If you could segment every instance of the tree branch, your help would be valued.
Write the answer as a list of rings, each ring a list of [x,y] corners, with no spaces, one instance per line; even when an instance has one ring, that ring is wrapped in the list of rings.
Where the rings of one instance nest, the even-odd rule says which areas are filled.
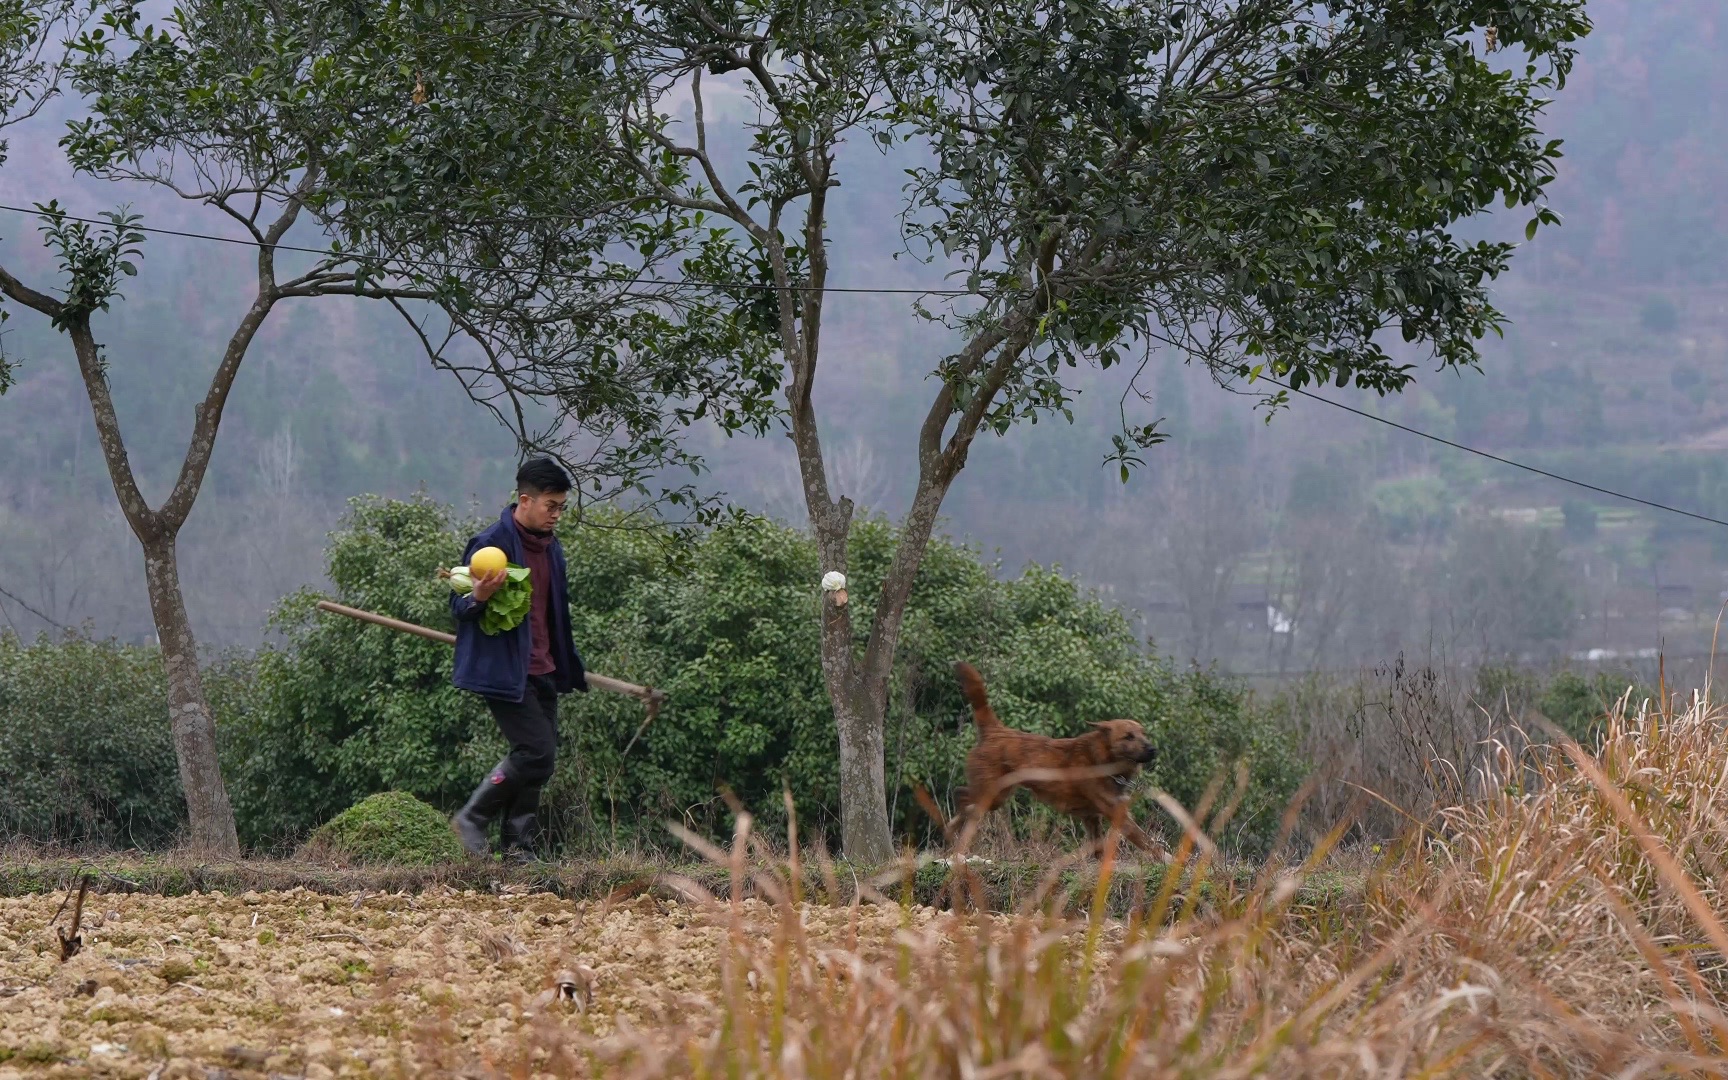
[[[225,404],[240,366],[255,335],[279,297],[275,275],[275,248],[299,217],[305,196],[314,188],[318,174],[317,167],[309,165],[281,213],[265,233],[258,249],[258,295],[232,334],[203,401],[195,409],[194,430],[176,483],[160,513],[161,522],[174,532],[183,525],[194,504],[211,457]]]
[[[25,285],[7,271],[4,267],[0,267],[0,291],[10,298],[52,319],[58,320],[64,311],[64,304],[52,297],[37,291]]]
[[[99,441],[119,503],[134,532],[141,539],[160,535],[161,515],[151,510],[138,487],[121,433],[99,345],[95,341],[90,329],[87,316],[80,316],[68,325],[67,331],[72,340],[80,372],[92,410]]]
[[[715,214],[737,223],[761,243],[767,241],[763,228],[734,197],[722,182],[705,149],[705,123],[698,80],[694,80],[692,89],[699,145],[694,148],[680,144],[654,127],[652,123],[633,124],[626,113],[620,120],[625,134],[634,129],[665,151],[677,157],[697,161],[715,194],[716,199],[702,199],[680,193],[665,183],[650,163],[642,161],[633,153],[624,153],[625,163],[655,190],[656,195],[672,206]]]

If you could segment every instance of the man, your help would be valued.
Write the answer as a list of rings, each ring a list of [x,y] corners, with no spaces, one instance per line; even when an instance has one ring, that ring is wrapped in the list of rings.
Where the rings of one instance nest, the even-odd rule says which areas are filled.
[[[487,636],[478,625],[486,604],[507,579],[502,570],[475,580],[470,595],[451,594],[451,610],[458,624],[453,685],[483,696],[511,749],[452,819],[452,828],[469,854],[490,855],[489,824],[501,816],[500,841],[506,858],[531,859],[536,836],[536,815],[541,789],[553,774],[557,740],[557,695],[588,689],[583,664],[574,645],[568,610],[565,558],[553,531],[566,508],[572,484],[564,469],[547,457],[527,460],[516,475],[517,499],[494,524],[468,542],[463,562],[484,546],[503,549],[511,563],[530,569],[531,611],[514,630]]]

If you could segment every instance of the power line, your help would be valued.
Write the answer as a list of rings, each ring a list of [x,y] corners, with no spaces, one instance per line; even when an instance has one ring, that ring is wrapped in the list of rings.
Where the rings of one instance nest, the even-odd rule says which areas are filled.
[[[687,279],[678,280],[644,277],[569,274],[564,276],[569,280],[590,284],[613,284],[722,290],[771,291],[779,289],[775,284],[750,282],[726,283]],[[365,261],[364,255],[281,243],[261,244],[254,240],[144,225],[127,225],[140,232],[223,243],[247,247],[268,247],[273,250],[306,253],[325,257],[345,256],[356,261]],[[791,285],[787,291],[832,293],[960,297],[976,294],[969,290],[902,287],[860,287]],[[64,220],[96,225],[113,225],[108,219],[62,213],[57,216]],[[469,263],[449,262],[439,264],[441,268],[488,271],[497,269]],[[0,204],[0,210],[31,216],[51,216],[40,210]]]
[[[1425,439],[1508,466],[1606,496],[1728,528],[1728,522],[1584,482],[1434,435],[1289,385],[1264,374],[1258,378],[1288,391]],[[568,275],[569,279],[594,284],[650,285],[659,287],[758,290],[774,290],[779,287],[765,283],[723,283],[688,280],[678,281],[645,277],[620,278],[597,275]],[[324,249],[285,244],[261,245],[254,241],[212,234],[132,224],[136,231],[252,247],[267,246],[280,250],[327,256],[342,254]],[[791,291],[885,295],[952,296],[972,295],[968,290],[879,287],[793,286],[788,287]],[[90,224],[111,225],[109,220],[62,213],[59,218]],[[42,211],[0,203],[0,210],[26,215],[44,216]],[[483,270],[494,269],[466,263],[445,263],[448,268]]]
[[[1727,528],[1728,522],[1701,514],[1663,504],[1568,477],[1447,439],[1350,406],[1334,400],[1293,387],[1269,376],[1261,375],[1259,379],[1307,398],[1318,401],[1410,434],[1508,466],[1604,495]]]

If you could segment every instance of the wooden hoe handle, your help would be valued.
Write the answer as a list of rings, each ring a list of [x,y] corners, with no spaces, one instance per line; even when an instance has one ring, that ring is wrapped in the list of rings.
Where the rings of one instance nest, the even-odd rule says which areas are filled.
[[[319,600],[316,605],[319,609],[452,645],[457,641],[452,634],[327,600]],[[651,719],[665,701],[665,692],[590,672],[585,676],[591,687],[604,691],[629,695],[637,698],[649,706]]]

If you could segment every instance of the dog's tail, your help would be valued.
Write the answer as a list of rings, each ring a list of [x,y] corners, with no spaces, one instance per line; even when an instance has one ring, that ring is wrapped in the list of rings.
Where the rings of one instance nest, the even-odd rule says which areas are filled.
[[[972,707],[975,724],[981,733],[1002,727],[1001,723],[990,706],[983,680],[975,668],[964,662],[956,662],[955,671],[965,696]]]

